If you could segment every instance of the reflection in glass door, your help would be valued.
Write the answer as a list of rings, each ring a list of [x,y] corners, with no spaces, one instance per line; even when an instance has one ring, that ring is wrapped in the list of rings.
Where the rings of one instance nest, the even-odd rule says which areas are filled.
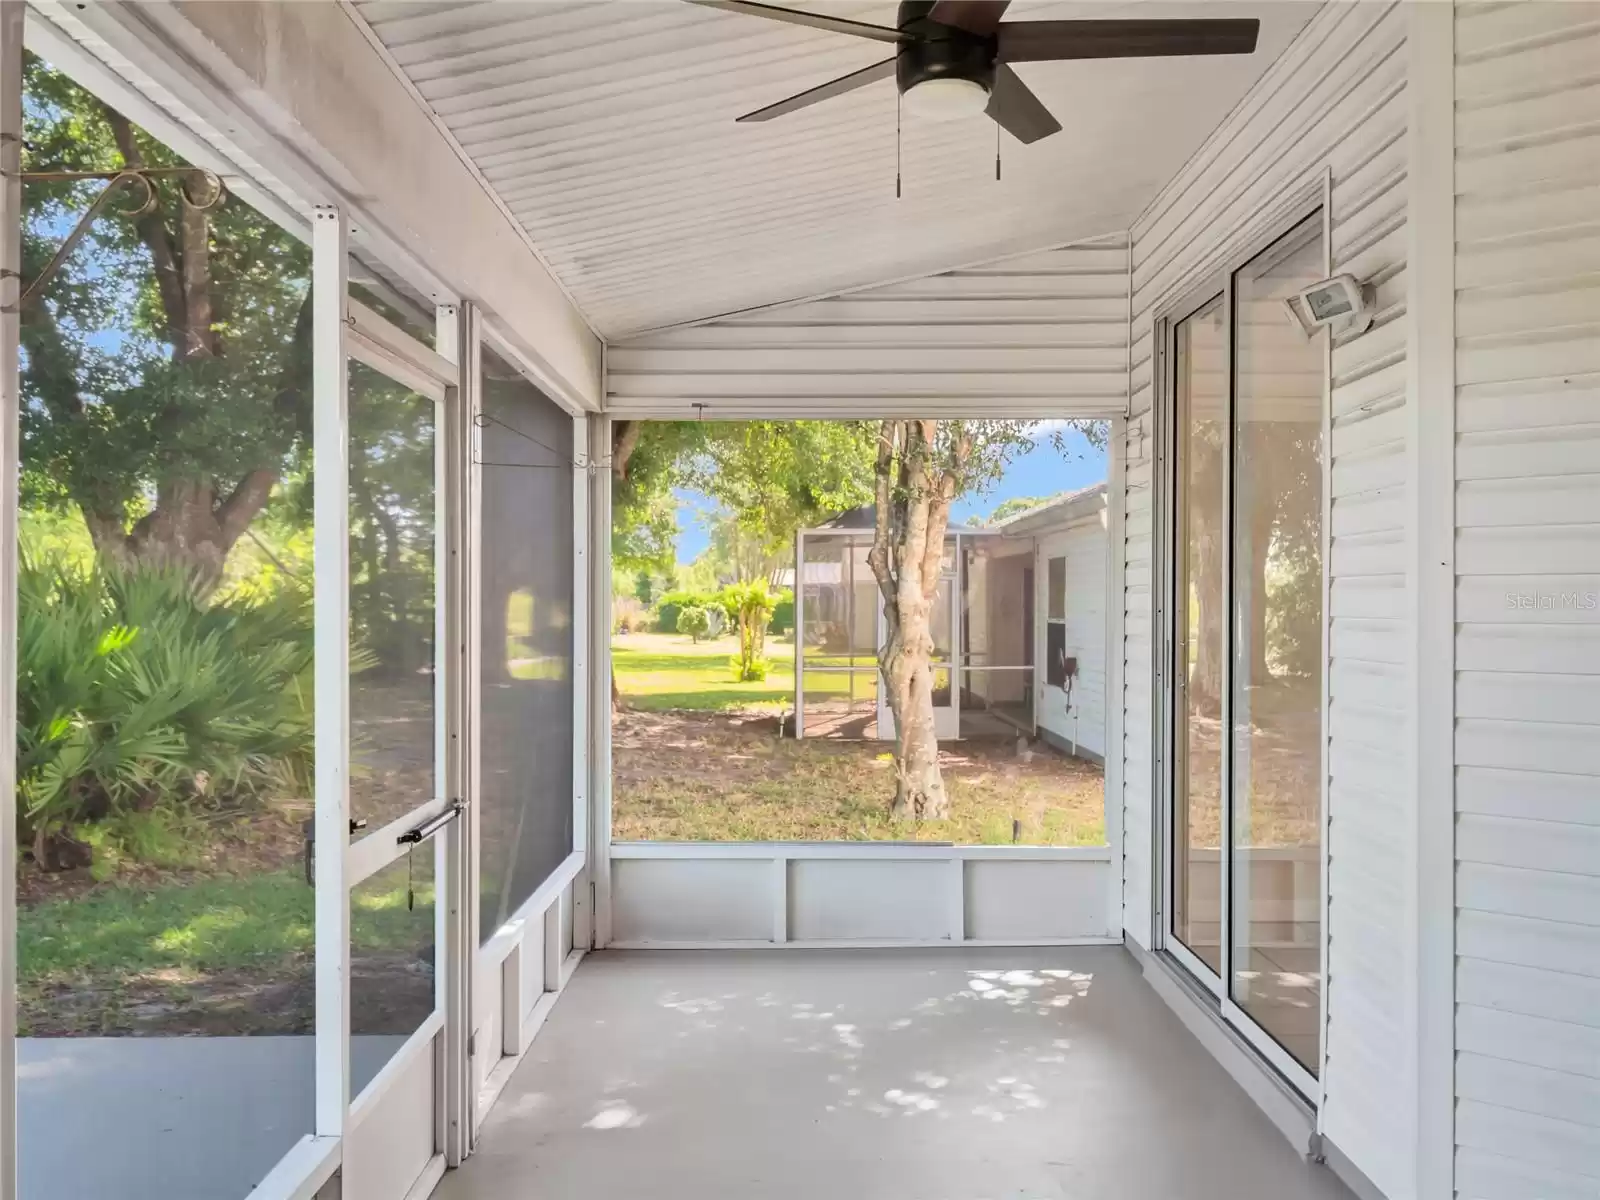
[[[1319,212],[1222,276],[1168,326],[1173,406],[1172,586],[1168,596],[1172,675],[1168,949],[1219,997],[1221,1011],[1283,1074],[1310,1096],[1320,1067],[1325,648],[1324,577],[1324,419],[1328,349],[1321,338],[1308,339],[1284,316],[1283,301],[1327,273],[1323,225]]]
[[[1321,215],[1305,222],[1234,273],[1235,399],[1232,511],[1233,636],[1231,730],[1230,997],[1309,1073],[1318,1071],[1321,970],[1321,788],[1323,693],[1322,415],[1325,350],[1321,339],[1309,340],[1283,318],[1282,301],[1324,276]]]
[[[1221,295],[1175,326],[1175,349],[1178,455],[1176,634],[1175,774],[1172,866],[1173,930],[1176,939],[1218,976],[1223,970],[1221,951],[1222,907],[1220,834],[1222,782],[1221,725],[1225,621],[1225,492],[1227,412],[1226,349]]]

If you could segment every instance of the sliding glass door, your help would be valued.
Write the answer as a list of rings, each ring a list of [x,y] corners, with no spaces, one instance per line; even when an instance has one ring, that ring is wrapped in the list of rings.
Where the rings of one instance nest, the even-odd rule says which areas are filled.
[[[1324,559],[1326,346],[1322,334],[1309,340],[1285,314],[1283,300],[1327,274],[1321,212],[1294,226],[1200,290],[1164,324],[1171,415],[1167,619],[1171,655],[1166,902],[1168,950],[1217,995],[1222,1012],[1297,1086],[1312,1095],[1319,1068],[1323,974],[1322,886],[1326,660]]]

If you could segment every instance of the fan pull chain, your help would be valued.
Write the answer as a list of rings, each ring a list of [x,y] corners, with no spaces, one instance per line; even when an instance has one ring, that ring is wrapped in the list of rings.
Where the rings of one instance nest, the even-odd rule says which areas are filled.
[[[995,125],[996,148],[995,159],[995,181],[1000,182],[1002,177],[1001,170],[1001,128],[997,121]]]
[[[902,98],[897,87],[896,138],[896,199],[900,199],[902,195]]]

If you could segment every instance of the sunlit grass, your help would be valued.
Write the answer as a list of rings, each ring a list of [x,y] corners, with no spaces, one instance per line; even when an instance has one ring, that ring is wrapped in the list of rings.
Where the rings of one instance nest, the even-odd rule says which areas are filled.
[[[43,1001],[52,988],[69,985],[105,989],[154,980],[189,981],[212,972],[248,969],[267,980],[292,973],[315,954],[314,892],[300,872],[291,870],[240,877],[201,879],[154,887],[106,887],[79,898],[49,901],[18,910],[17,920],[19,1007],[26,1012]],[[351,907],[352,944],[360,951],[414,950],[432,939],[432,881],[417,884],[413,908],[409,908],[403,873],[395,880],[388,871],[353,891]]]

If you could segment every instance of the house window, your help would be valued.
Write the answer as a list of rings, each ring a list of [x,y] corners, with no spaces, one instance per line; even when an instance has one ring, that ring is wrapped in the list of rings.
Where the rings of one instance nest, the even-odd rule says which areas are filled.
[[[1066,603],[1065,598],[1066,576],[1066,558],[1062,556],[1048,558],[1047,567],[1046,685],[1064,689],[1070,674],[1066,645]]]

